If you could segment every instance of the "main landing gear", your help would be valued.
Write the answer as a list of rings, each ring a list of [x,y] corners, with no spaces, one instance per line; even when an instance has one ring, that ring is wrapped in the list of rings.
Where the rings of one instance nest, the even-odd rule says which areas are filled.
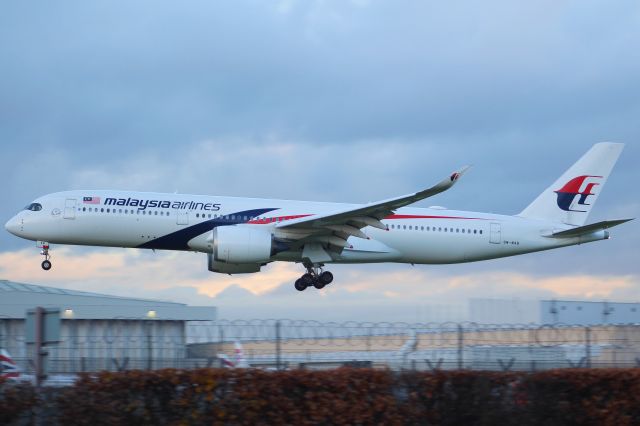
[[[45,259],[41,264],[42,269],[46,271],[50,270],[52,266],[52,264],[50,260],[49,249],[49,243],[43,241],[39,247],[42,249],[40,253],[41,255],[45,256]]]
[[[317,289],[322,289],[333,281],[333,274],[328,271],[322,271],[322,265],[305,265],[307,269],[307,273],[306,273],[300,278],[296,280],[294,285],[297,291],[304,291],[308,287],[314,286]]]

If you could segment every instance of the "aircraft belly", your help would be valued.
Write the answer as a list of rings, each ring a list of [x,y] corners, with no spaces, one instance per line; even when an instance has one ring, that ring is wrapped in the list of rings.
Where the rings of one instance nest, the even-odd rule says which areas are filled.
[[[340,263],[383,262],[391,262],[398,261],[400,254],[397,250],[387,245],[380,241],[373,239],[365,239],[353,237],[348,239],[349,246],[345,247],[340,254],[335,256],[335,262]]]
[[[458,241],[459,237],[451,236],[435,233],[430,233],[420,232],[412,233],[401,231],[390,232],[391,235],[385,235],[385,242],[389,245],[396,248],[402,255],[397,261],[406,263],[427,264],[436,264],[457,263],[465,261],[465,248],[461,241]]]

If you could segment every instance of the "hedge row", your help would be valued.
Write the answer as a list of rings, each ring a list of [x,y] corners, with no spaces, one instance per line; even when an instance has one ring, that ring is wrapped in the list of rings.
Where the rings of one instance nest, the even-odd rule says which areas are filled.
[[[249,425],[269,424],[312,425],[348,424],[352,425],[395,424],[454,425],[463,424],[486,425],[640,425],[640,369],[582,370],[557,370],[532,374],[464,371],[395,373],[390,371],[343,369],[328,371],[295,371],[269,372],[257,370],[230,370],[202,369],[186,370],[134,371],[82,376],[75,386],[49,390],[38,398],[31,386],[0,384],[0,424],[30,422],[35,408],[47,417],[46,424],[86,425],[152,424],[157,425],[187,425],[210,424]]]

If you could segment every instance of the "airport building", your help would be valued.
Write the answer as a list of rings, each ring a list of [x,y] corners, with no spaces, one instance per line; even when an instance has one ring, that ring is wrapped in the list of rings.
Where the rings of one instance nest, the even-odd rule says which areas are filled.
[[[585,326],[615,324],[640,324],[640,303],[628,302],[559,300],[487,299],[483,298],[470,299],[469,306],[469,321],[481,324],[539,324]]]
[[[32,346],[26,342],[25,316],[28,310],[38,307],[59,311],[60,342],[46,346],[50,358],[57,365],[51,365],[49,370],[59,372],[109,370],[128,368],[158,368],[164,366],[176,367],[186,356],[188,324],[207,322],[216,320],[216,308],[209,306],[188,306],[182,303],[122,297],[0,280],[0,348],[6,349],[20,363],[27,363],[31,356]]]
[[[601,302],[581,301],[545,300],[540,302],[540,316],[542,324],[590,325],[623,324],[640,324],[640,303],[617,302],[599,301]]]

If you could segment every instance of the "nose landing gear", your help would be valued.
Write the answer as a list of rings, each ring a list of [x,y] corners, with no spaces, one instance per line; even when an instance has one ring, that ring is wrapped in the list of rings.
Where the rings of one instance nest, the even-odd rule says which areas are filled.
[[[300,278],[295,281],[294,287],[299,291],[304,291],[308,287],[314,286],[317,289],[322,289],[333,281],[333,274],[328,271],[322,271],[322,265],[305,265],[308,271]]]
[[[52,264],[50,260],[49,249],[49,243],[45,242],[39,242],[39,248],[41,248],[41,250],[40,254],[46,257],[45,258],[45,259],[41,264],[42,269],[46,271],[50,270],[52,266]]]

